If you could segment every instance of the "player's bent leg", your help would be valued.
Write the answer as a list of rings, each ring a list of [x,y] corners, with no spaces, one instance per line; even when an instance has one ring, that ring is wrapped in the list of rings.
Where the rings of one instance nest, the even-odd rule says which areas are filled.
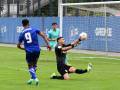
[[[55,79],[68,80],[69,78],[69,73],[68,75],[69,71],[68,71],[71,66],[66,66],[68,65],[63,64],[61,68],[61,65],[57,65],[58,72],[62,75],[60,76],[56,76],[54,72],[51,76],[51,79]]]
[[[75,67],[70,67],[69,72],[71,73],[75,73],[76,69]]]
[[[36,73],[37,67],[37,63],[38,59],[37,61],[33,63],[33,67]]]
[[[65,80],[69,80],[70,78],[68,73],[66,73],[63,75],[64,79]]]
[[[38,52],[34,52],[33,61],[34,59],[33,66],[33,67],[36,72],[37,68],[37,63],[40,55],[40,51]]]
[[[57,76],[54,72],[50,77],[50,79],[58,79],[63,80],[64,79],[63,76]]]
[[[34,79],[36,87],[37,85],[38,87],[39,82],[39,78],[38,80],[37,75],[35,79]],[[34,63],[33,68],[36,75],[37,66],[37,63]]]
[[[34,80],[38,77],[36,77],[36,73],[33,67],[29,69],[30,75],[31,75],[31,79],[35,79]]]
[[[55,75],[52,74],[50,78],[53,79],[65,80],[69,80],[70,78],[68,73],[66,73],[62,76],[58,76],[54,74]]]
[[[77,74],[83,74],[88,72],[87,69],[76,69],[75,72]]]
[[[29,68],[29,72],[31,76],[31,79],[26,83],[31,84],[32,84],[33,81],[35,81],[35,84],[38,85],[39,83],[39,81],[36,75],[36,73],[33,67],[31,68]]]
[[[28,69],[32,68],[33,66],[33,64],[32,63],[28,63]]]
[[[35,84],[38,85],[39,80],[37,78],[36,74],[36,70],[37,60],[39,57],[40,52],[35,52],[31,53],[27,53],[26,56],[26,60],[28,64],[29,74],[30,72],[31,77],[30,81],[29,79],[27,83],[30,84],[32,84],[33,81],[35,81]]]
[[[33,67],[36,73],[37,67],[37,65],[34,65]]]
[[[32,63],[27,60],[28,67],[29,73],[30,73],[31,77],[27,82],[28,85],[31,85],[34,80],[32,77],[31,73],[30,72],[30,70],[33,66],[32,67]]]
[[[72,73],[83,74],[91,71],[93,66],[91,65],[93,64],[89,63],[87,69],[77,69],[73,67],[70,67],[69,72]]]
[[[37,65],[33,62],[29,62],[28,64],[29,72],[31,76],[31,78],[32,79],[28,80],[27,84],[31,85],[34,80],[35,82],[35,84],[38,85],[39,81],[36,75],[36,70],[35,72],[34,66],[35,66]]]
[[[77,69],[74,67],[70,67],[69,72],[72,73],[82,74],[87,72],[87,69],[83,70],[84,69]]]

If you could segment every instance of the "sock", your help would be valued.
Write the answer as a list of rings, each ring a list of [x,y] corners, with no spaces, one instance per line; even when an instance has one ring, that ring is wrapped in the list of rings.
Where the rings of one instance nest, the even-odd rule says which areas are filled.
[[[29,71],[32,79],[36,79],[36,74],[34,68],[30,68]]]
[[[50,79],[58,79],[63,80],[64,79],[63,76],[54,76]]]
[[[87,71],[87,69],[83,70],[81,69],[76,69],[75,73],[80,74],[86,73]]]
[[[32,67],[34,68],[34,69],[36,73],[37,67],[37,66]]]

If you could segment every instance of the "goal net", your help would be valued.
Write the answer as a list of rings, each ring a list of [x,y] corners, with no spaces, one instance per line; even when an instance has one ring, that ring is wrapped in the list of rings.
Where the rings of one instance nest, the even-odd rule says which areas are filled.
[[[65,38],[67,43],[72,41],[78,37],[81,32],[85,32],[88,33],[88,37],[89,36],[87,41],[83,41],[82,40],[81,45],[78,46],[77,49],[81,49],[92,50],[101,51],[120,52],[120,1],[112,1],[108,2],[99,2],[81,3],[61,3],[60,6],[60,29],[62,30],[62,34]]]

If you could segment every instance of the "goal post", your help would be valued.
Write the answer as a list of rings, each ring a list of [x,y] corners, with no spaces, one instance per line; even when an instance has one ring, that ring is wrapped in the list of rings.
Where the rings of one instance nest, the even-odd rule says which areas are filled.
[[[64,3],[60,2],[59,5],[59,9],[60,25],[61,35],[63,35],[67,41],[68,42],[72,41],[75,38],[82,32],[87,32],[89,36],[89,39],[85,42],[82,43],[81,46],[80,46],[76,48],[83,49],[91,50],[104,51],[109,51],[120,52],[120,44],[118,41],[117,43],[118,39],[117,37],[120,37],[119,33],[119,29],[120,21],[119,23],[120,17],[120,1],[109,1],[105,2],[95,2],[77,3]]]

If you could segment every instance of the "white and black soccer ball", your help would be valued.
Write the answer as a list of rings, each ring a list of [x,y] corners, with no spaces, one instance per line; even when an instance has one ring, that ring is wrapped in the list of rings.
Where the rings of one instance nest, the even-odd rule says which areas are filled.
[[[81,40],[87,40],[88,36],[86,32],[82,32],[82,34],[81,32],[79,36]]]

